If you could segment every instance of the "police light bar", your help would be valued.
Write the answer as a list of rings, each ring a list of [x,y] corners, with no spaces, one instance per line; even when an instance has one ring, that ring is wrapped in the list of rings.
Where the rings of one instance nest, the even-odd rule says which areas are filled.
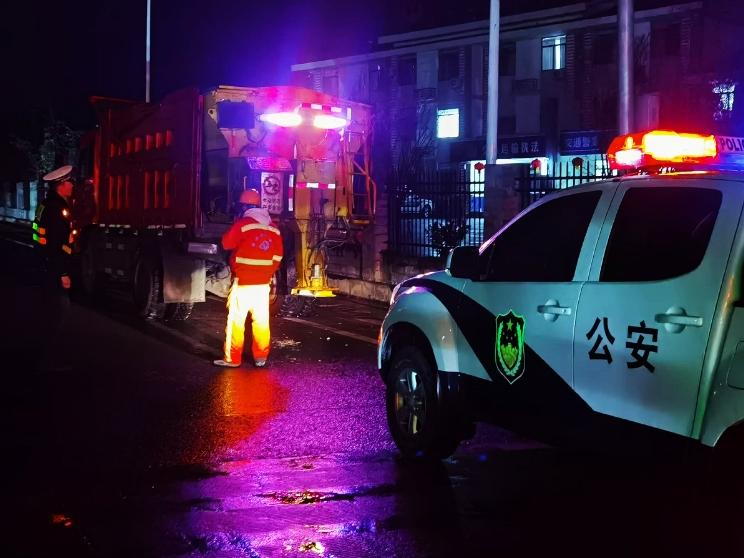
[[[652,167],[664,167],[674,163],[697,163],[715,160],[718,152],[716,138],[712,135],[705,135],[664,130],[655,130],[646,133],[630,134],[616,137],[611,143],[608,150],[608,157],[611,169],[616,170],[638,169]]]
[[[293,112],[277,112],[275,113],[265,113],[260,115],[259,118],[262,122],[273,124],[282,127],[294,127],[299,126],[302,122],[302,118],[300,114]]]

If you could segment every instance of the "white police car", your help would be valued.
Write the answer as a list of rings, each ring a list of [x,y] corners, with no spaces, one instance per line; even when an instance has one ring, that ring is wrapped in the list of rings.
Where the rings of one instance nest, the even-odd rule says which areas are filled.
[[[612,168],[687,168],[692,162],[708,170],[628,175],[561,191],[534,203],[480,247],[459,247],[451,253],[445,270],[415,277],[397,285],[381,332],[377,363],[386,385],[388,423],[392,436],[404,456],[446,457],[473,431],[473,422],[488,419],[529,435],[594,432],[620,422],[659,429],[713,446],[744,419],[744,224],[744,173],[722,171],[723,155],[742,150],[742,144],[712,137],[656,131],[615,139],[609,153]]]

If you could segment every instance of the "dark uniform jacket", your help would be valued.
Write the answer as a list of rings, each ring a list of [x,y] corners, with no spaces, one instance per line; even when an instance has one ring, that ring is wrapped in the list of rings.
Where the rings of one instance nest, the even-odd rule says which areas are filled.
[[[71,222],[71,211],[66,201],[55,192],[49,192],[45,201],[38,206],[33,226],[33,239],[40,255],[45,274],[50,281],[54,281],[61,286],[61,277],[70,273],[70,258],[72,251],[70,239],[72,229]]]

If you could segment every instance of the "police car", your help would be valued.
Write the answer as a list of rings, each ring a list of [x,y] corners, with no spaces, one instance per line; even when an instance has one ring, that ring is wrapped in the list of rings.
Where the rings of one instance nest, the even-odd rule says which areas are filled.
[[[380,334],[378,365],[386,386],[387,417],[391,434],[404,457],[445,457],[454,452],[460,441],[472,435],[474,422],[488,418],[516,431],[538,436],[556,433],[579,434],[618,422],[660,430],[713,446],[736,429],[744,418],[744,222],[744,174],[728,168],[744,151],[743,140],[656,130],[614,139],[608,154],[612,169],[639,171],[553,193],[527,208],[480,247],[458,247],[450,253],[445,270],[413,277],[396,286]]]

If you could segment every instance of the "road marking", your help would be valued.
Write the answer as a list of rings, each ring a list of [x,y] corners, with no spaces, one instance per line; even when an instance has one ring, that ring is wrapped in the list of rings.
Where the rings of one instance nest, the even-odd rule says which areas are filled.
[[[30,243],[25,242],[9,238],[3,238],[3,240],[27,247],[30,248],[34,248],[34,245]]]
[[[177,338],[191,346],[192,348],[202,352],[210,353],[214,353],[216,352],[215,348],[206,345],[194,339],[188,335],[179,331],[169,327],[165,324],[155,321],[151,321],[146,324],[152,328],[157,329],[169,335]]]
[[[310,321],[298,318],[290,317],[283,317],[282,319],[316,328],[325,331],[375,345],[377,345],[377,339],[337,329]]]

